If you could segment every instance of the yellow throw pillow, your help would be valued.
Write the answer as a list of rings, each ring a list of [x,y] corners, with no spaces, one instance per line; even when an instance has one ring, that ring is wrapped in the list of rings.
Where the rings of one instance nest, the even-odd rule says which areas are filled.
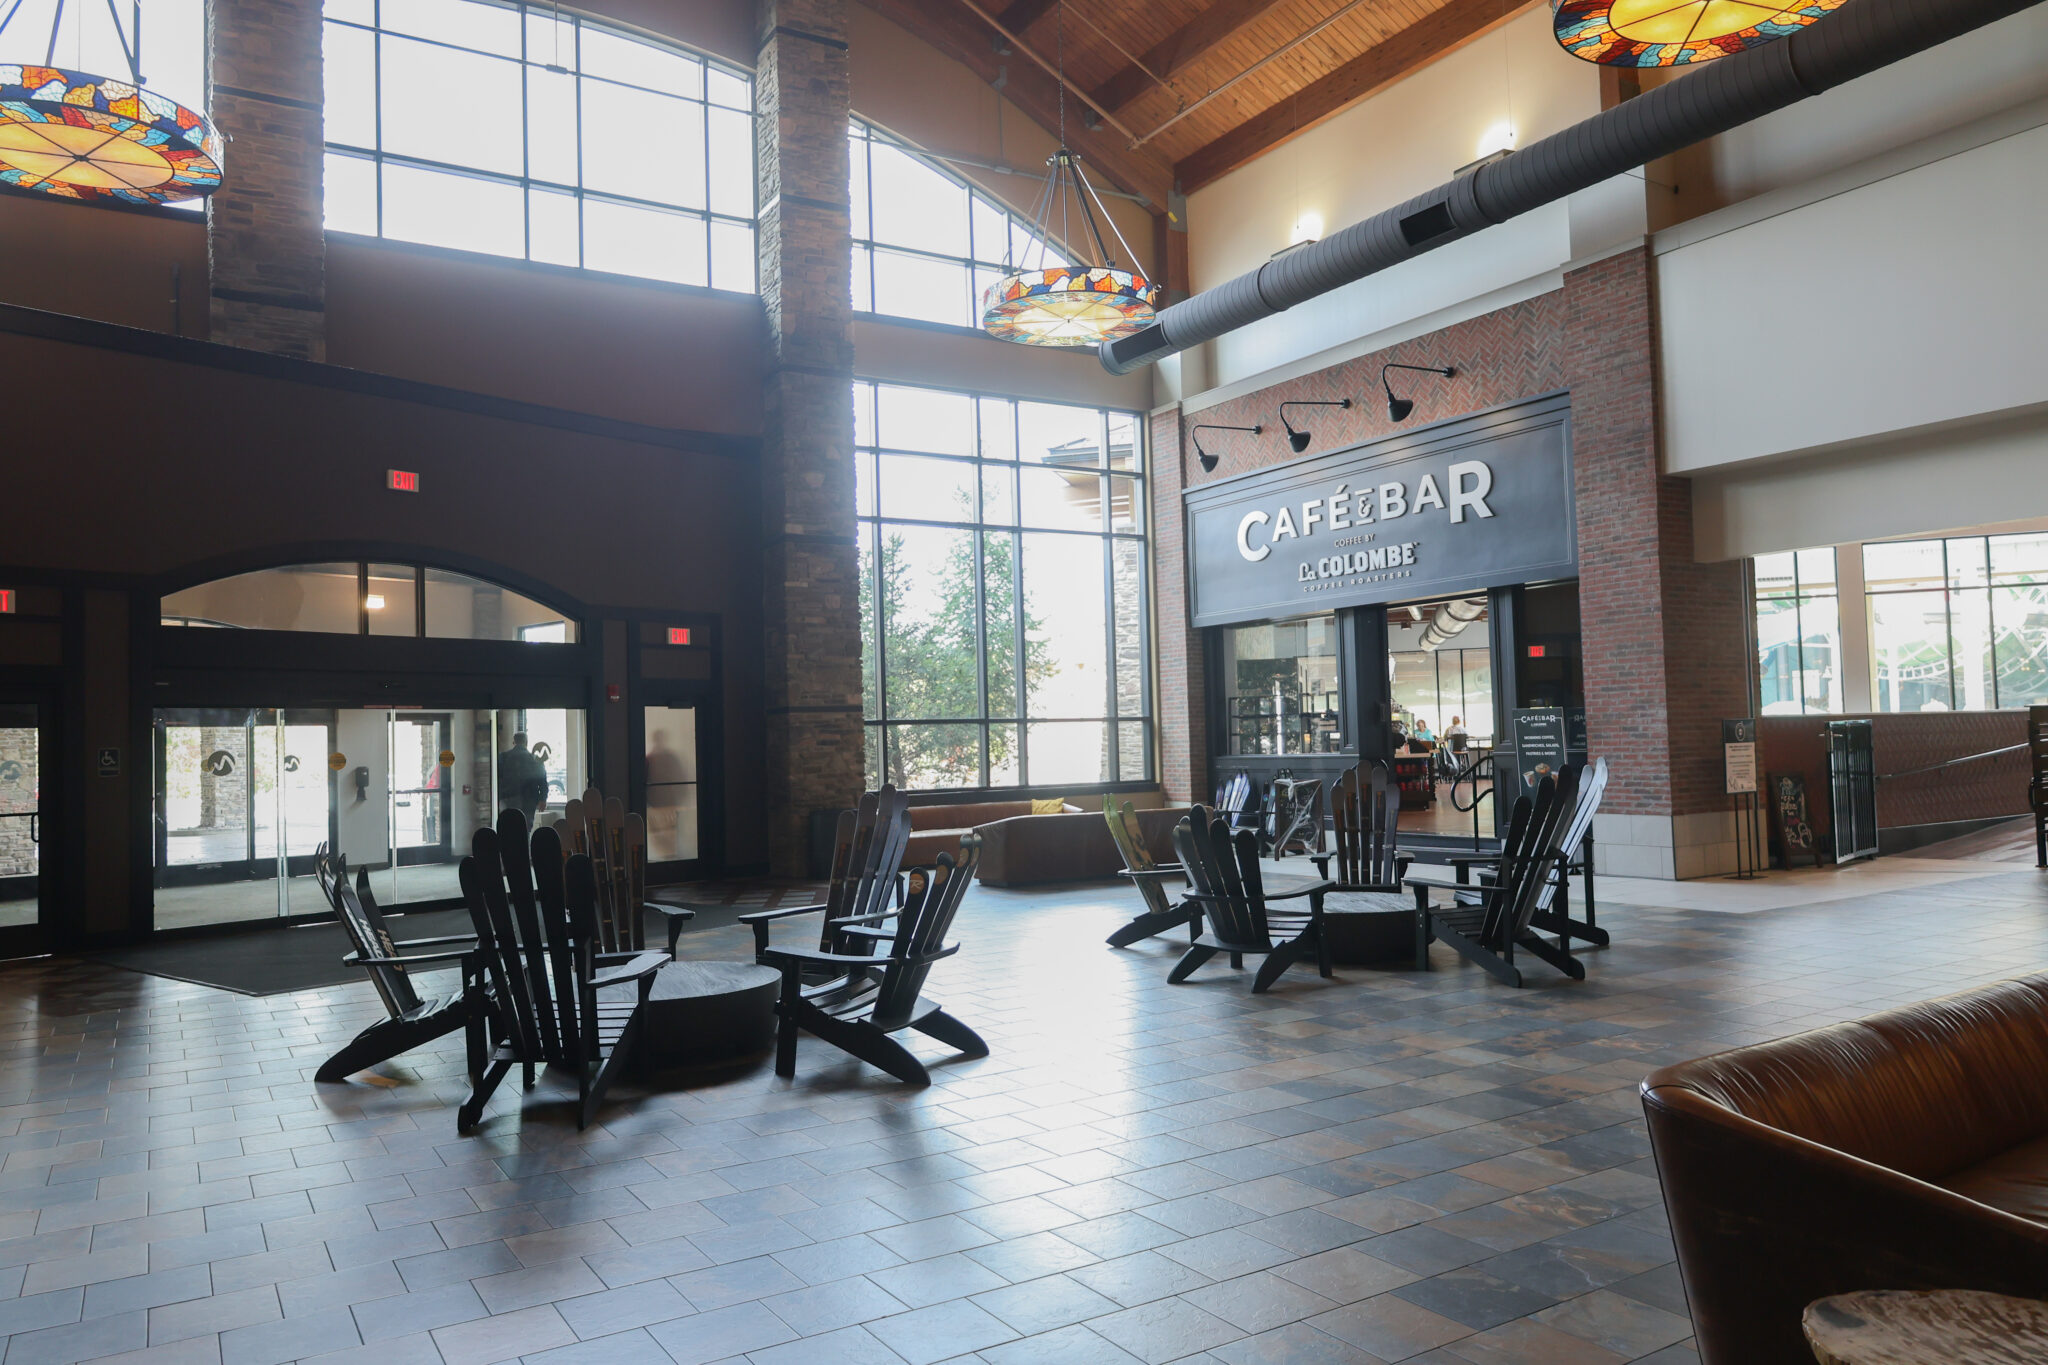
[[[1032,814],[1037,815],[1047,815],[1064,813],[1064,802],[1062,798],[1035,799],[1031,800]]]

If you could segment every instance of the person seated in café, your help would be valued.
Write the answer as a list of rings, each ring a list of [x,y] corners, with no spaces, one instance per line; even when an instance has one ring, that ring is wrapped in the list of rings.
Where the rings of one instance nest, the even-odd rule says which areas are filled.
[[[1462,764],[1470,733],[1460,717],[1454,714],[1444,732],[1444,743],[1439,753],[1439,764],[1447,779],[1454,776]]]

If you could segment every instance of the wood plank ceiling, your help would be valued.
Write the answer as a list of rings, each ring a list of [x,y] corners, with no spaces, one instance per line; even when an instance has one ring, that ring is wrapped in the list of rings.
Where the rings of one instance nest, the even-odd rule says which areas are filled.
[[[1097,0],[862,0],[989,80],[1041,124],[1056,130],[1060,89],[1047,67],[1064,51],[1067,138],[1096,174],[1164,209],[1169,188],[1188,194],[1505,22],[1534,0]]]

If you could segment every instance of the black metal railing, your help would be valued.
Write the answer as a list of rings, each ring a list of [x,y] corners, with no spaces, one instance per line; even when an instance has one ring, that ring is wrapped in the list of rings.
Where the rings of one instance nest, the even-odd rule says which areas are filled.
[[[2030,746],[2025,742],[1958,757],[1933,764],[1891,773],[1877,774],[1877,780],[1889,780],[1925,774],[1992,757],[2027,750]]]
[[[1476,853],[1482,849],[1480,809],[1481,803],[1494,796],[1497,783],[1495,767],[1499,754],[1497,750],[1490,752],[1454,773],[1450,785],[1450,798],[1454,809],[1463,812],[1469,811],[1473,817],[1473,848]],[[1472,791],[1470,802],[1459,800],[1459,784],[1470,780]],[[1486,783],[1483,790],[1479,783],[1483,769]]]

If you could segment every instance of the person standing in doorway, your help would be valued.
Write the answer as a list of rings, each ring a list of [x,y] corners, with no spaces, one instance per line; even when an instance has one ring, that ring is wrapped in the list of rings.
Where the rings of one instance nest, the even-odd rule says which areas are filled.
[[[549,782],[544,762],[528,748],[528,735],[523,731],[513,733],[512,747],[499,755],[498,770],[500,809],[520,809],[531,829],[538,812],[545,803]]]

